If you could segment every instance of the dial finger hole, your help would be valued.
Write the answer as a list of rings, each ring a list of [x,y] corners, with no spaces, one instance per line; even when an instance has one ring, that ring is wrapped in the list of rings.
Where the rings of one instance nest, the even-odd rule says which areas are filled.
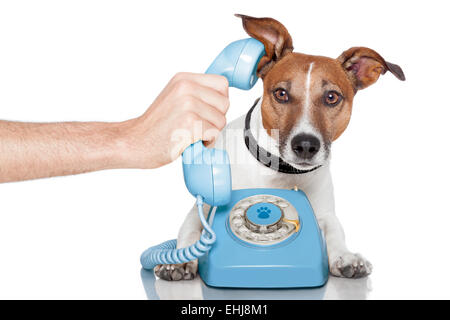
[[[286,208],[290,205],[289,204],[283,201],[280,201],[276,204],[280,207],[282,208]]]

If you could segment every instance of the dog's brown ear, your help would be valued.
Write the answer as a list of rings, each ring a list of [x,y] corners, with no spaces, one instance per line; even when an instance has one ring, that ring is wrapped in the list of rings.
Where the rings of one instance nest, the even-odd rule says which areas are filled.
[[[257,18],[244,15],[236,14],[236,16],[242,19],[244,30],[252,37],[262,42],[265,48],[265,56],[261,58],[257,68],[257,73],[259,77],[264,78],[264,77],[276,61],[280,60],[285,54],[293,51],[292,39],[286,28],[281,23],[274,19],[270,18]]]
[[[343,52],[337,59],[342,65],[353,85],[355,91],[365,88],[376,82],[381,74],[385,74],[388,70],[395,75],[400,80],[404,81],[405,77],[401,67],[395,64],[385,61],[378,53],[371,49],[363,47],[353,47]]]

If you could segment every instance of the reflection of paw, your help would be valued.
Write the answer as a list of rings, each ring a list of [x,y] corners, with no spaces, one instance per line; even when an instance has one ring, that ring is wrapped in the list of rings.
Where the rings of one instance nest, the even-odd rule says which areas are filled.
[[[354,254],[349,252],[341,255],[331,261],[330,262],[330,272],[335,276],[349,278],[359,278],[367,276],[372,272],[372,267],[371,263],[358,254]]]
[[[171,281],[186,280],[190,280],[194,279],[197,272],[197,263],[192,261],[191,262],[180,264],[157,265],[154,269],[156,276],[162,279]]]
[[[356,279],[354,278],[349,278],[337,277],[331,276],[328,281],[325,288],[324,300],[363,300],[368,298],[372,289],[370,277],[364,277]]]

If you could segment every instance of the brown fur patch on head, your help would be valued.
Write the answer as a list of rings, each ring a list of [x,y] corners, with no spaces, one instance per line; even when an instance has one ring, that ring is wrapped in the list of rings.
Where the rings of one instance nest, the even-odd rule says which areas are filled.
[[[302,97],[300,96],[290,95],[290,102],[287,104],[281,104],[277,102],[273,95],[274,90],[281,88],[285,89],[289,92],[295,92],[299,90],[299,79],[304,74],[306,74],[307,70],[302,70],[302,66],[308,66],[294,58],[294,54],[289,54],[284,58],[278,62],[273,70],[267,74],[264,80],[264,94],[261,109],[264,129],[270,134],[277,131],[281,142],[286,140],[291,130],[300,116],[302,111],[301,105]],[[294,104],[297,104],[297,107],[289,107]]]
[[[314,59],[314,67],[312,71],[311,77],[310,96],[312,105],[311,112],[311,119],[312,123],[322,135],[325,141],[334,141],[341,135],[348,125],[350,119],[354,94],[353,88],[340,65],[335,59],[317,56]],[[323,100],[326,93],[331,91],[338,92],[342,97],[342,102],[333,107],[325,105]]]
[[[269,134],[277,130],[282,144],[286,142],[294,126],[303,116],[309,116],[313,125],[322,135],[325,140],[331,142],[341,135],[347,126],[350,116],[354,93],[350,82],[340,64],[334,59],[297,53],[290,53],[275,65],[266,76],[264,80],[264,93],[262,107],[263,126]],[[323,94],[330,90],[338,91],[345,98],[338,106],[331,108],[323,104]],[[289,103],[280,103],[274,98],[273,93],[277,88],[284,88],[289,94]],[[313,64],[310,77],[309,93],[306,93],[306,81],[309,68]],[[308,115],[304,113],[308,104]],[[309,101],[305,100],[309,97]]]

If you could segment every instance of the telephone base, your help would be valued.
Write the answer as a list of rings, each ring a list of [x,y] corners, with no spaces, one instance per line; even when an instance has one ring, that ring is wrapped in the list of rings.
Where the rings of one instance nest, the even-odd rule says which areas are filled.
[[[301,191],[278,189],[244,189],[232,191],[231,200],[228,204],[210,210],[209,221],[217,236],[217,241],[210,251],[199,259],[199,275],[207,285],[214,287],[249,288],[289,288],[316,287],[324,285],[328,278],[328,261],[324,239],[306,195]],[[281,216],[278,209],[274,210],[274,205],[282,211]]]

